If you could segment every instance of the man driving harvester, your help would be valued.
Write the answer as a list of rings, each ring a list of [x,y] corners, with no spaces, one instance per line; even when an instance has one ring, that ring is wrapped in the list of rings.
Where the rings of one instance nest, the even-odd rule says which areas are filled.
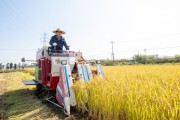
[[[66,42],[64,37],[62,37],[62,34],[65,34],[65,32],[61,30],[58,28],[58,29],[53,31],[54,34],[55,32],[55,35],[51,37],[49,44],[53,47],[51,47],[53,51],[59,51],[63,50],[63,46],[67,49],[65,50],[69,50],[69,47]]]

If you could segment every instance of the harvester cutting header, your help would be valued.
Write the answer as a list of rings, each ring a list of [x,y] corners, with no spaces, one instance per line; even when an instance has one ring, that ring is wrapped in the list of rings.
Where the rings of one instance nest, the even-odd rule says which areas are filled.
[[[90,81],[93,77],[94,74],[98,75],[103,78],[104,77],[104,73],[101,64],[97,61],[95,62],[96,68],[96,70],[91,70],[91,68],[90,63],[85,60],[84,59],[81,52],[79,52],[69,51],[69,47],[66,42],[64,38],[63,39],[62,34],[65,34],[65,32],[59,29],[56,30],[52,32],[56,34],[57,35],[52,36],[52,37],[49,43],[52,46],[48,47],[45,46],[38,50],[36,54],[36,59],[37,65],[35,69],[35,80],[23,80],[23,83],[27,85],[37,85],[38,94],[40,94],[43,92],[48,91],[48,93],[52,93],[50,94],[52,95],[45,99],[55,105],[64,109],[65,114],[70,115],[70,106],[76,106],[76,98],[74,90],[72,89],[73,83],[77,80],[81,80],[84,82]],[[63,45],[66,49],[66,51],[63,51]],[[25,58],[21,61],[25,62]]]

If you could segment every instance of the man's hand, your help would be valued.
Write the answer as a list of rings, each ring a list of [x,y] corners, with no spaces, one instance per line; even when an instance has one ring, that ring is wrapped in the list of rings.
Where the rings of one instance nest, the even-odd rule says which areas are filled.
[[[53,43],[53,46],[57,46],[57,43]]]

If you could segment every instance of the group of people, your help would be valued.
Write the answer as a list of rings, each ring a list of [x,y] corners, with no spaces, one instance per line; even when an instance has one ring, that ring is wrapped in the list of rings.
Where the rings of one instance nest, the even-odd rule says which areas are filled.
[[[22,69],[20,68],[24,69],[24,65],[22,63],[22,66],[19,62],[18,64],[14,63],[8,63],[5,65],[4,66],[1,62],[0,65],[0,70],[4,69],[8,70],[12,70],[12,69],[16,70],[17,69]]]

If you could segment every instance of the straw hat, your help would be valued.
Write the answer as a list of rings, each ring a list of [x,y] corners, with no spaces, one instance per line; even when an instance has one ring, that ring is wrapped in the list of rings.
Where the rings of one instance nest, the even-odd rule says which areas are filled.
[[[57,29],[53,31],[53,33],[60,32],[63,34],[64,34],[66,33],[58,28]]]

